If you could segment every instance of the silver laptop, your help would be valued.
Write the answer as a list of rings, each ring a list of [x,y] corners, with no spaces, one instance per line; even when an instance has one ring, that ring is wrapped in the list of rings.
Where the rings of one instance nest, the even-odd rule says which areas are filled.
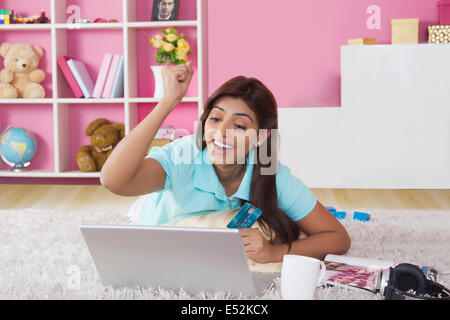
[[[105,225],[80,225],[81,231],[103,284],[115,287],[144,287],[173,289],[177,290],[183,288],[186,292],[195,293],[202,291],[221,291],[236,295],[243,294],[249,296],[259,295],[273,284],[273,279],[280,274],[274,273],[252,273],[249,268],[242,240],[238,229],[227,229],[180,227],[119,226]]]

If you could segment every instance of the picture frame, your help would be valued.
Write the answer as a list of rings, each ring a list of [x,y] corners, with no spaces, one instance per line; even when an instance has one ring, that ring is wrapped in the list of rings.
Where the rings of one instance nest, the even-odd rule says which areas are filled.
[[[154,0],[153,3],[152,16],[151,20],[154,21],[170,21],[177,20],[178,16],[178,12],[180,0]]]

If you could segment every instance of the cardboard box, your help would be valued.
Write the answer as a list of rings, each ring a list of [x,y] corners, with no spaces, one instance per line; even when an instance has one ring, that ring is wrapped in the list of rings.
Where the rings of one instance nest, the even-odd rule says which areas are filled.
[[[438,4],[439,8],[439,20],[440,20],[439,24],[442,25],[450,25],[450,0],[439,0]]]
[[[412,18],[410,19],[392,19],[391,22],[392,31],[391,42],[393,44],[415,44],[419,43],[419,18]]]
[[[374,38],[358,38],[354,39],[349,39],[348,41],[348,45],[372,45],[376,44],[376,39]]]
[[[450,25],[430,25],[432,26],[428,26],[428,43],[450,43]]]

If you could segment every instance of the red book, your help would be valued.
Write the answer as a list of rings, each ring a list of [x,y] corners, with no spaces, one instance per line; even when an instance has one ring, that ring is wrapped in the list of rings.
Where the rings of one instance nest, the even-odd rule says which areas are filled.
[[[80,98],[84,96],[81,89],[78,84],[74,76],[67,63],[67,61],[71,58],[64,56],[62,56],[57,58],[57,62],[65,78],[75,97],[76,98]]]

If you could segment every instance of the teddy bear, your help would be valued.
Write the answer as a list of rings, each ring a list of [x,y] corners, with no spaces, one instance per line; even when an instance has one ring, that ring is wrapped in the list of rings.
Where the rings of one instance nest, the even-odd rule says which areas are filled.
[[[40,84],[45,78],[44,70],[38,69],[39,62],[44,53],[40,47],[23,44],[11,44],[6,42],[1,44],[0,49],[0,54],[4,59],[4,64],[5,68],[0,72],[0,98],[26,98],[33,99],[45,97],[45,88]]]
[[[79,147],[76,156],[76,161],[77,165],[82,172],[90,172],[101,171],[104,164],[116,145],[125,135],[125,128],[123,124],[119,123],[111,123],[109,120],[101,118],[102,119],[96,119],[89,124],[86,129],[85,134],[90,137],[90,145],[86,145]]]

